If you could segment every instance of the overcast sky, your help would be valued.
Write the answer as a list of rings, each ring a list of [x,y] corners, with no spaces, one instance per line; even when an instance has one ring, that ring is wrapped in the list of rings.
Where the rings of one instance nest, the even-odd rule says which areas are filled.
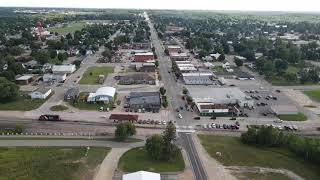
[[[245,10],[264,11],[315,11],[320,12],[320,0],[0,0],[0,6],[7,6],[30,7],[64,7],[87,8],[128,8],[151,9],[185,9],[208,10],[240,10],[247,11]]]

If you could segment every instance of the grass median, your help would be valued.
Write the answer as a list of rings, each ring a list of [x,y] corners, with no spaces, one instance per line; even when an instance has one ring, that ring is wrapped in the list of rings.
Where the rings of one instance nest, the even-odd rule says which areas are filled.
[[[159,160],[155,160],[150,157],[144,147],[138,147],[140,148],[135,148],[128,151],[121,157],[118,163],[118,168],[125,172],[133,172],[142,170],[146,171],[157,172],[176,172],[183,171],[185,167],[185,164],[181,152],[179,155],[173,162],[168,162]]]
[[[306,91],[303,91],[303,93],[310,97],[312,99],[318,102],[320,102],[320,90],[310,90]]]
[[[294,114],[282,115],[278,115],[277,117],[282,120],[285,121],[306,121],[307,119],[307,118],[304,114],[299,112],[298,114]]]
[[[287,169],[294,172],[299,175],[306,179],[310,179],[311,180],[320,178],[320,167],[316,165],[306,161],[303,159],[298,157],[293,153],[281,148],[266,148],[248,145],[242,143],[240,138],[234,137],[219,136],[209,135],[197,135],[201,141],[201,143],[207,151],[211,156],[219,161],[226,166],[255,166],[272,168],[279,169]],[[216,156],[216,152],[221,152],[222,156],[220,157]]]

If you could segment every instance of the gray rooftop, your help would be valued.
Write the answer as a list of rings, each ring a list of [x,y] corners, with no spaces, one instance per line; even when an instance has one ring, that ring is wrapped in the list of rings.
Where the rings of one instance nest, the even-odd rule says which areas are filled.
[[[160,104],[160,96],[159,92],[131,92],[130,95],[130,103],[131,105],[138,104]]]

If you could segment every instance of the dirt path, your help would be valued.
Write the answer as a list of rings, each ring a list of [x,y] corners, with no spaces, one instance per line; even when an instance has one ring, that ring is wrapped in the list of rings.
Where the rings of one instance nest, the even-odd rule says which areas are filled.
[[[304,178],[303,178],[291,171],[286,169],[275,169],[271,168],[257,167],[239,166],[229,166],[225,168],[228,169],[234,172],[239,173],[277,173],[285,175],[292,179],[297,180],[304,180]]]
[[[194,143],[197,150],[199,154],[199,156],[205,168],[207,175],[210,180],[236,180],[237,178],[231,174],[232,173],[216,160],[210,156],[200,143],[200,138],[199,140],[196,134],[193,134]]]

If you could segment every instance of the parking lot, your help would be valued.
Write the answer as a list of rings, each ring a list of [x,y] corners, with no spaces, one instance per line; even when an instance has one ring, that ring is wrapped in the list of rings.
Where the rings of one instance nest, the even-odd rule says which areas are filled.
[[[276,105],[288,105],[293,104],[292,100],[287,97],[284,93],[280,91],[272,90],[251,89],[249,90],[243,90],[247,95],[252,97],[253,98],[255,102],[254,109],[243,109],[244,113],[248,114],[249,117],[255,117],[259,118],[264,117],[274,117],[274,115],[272,111],[271,110],[271,106]]]

